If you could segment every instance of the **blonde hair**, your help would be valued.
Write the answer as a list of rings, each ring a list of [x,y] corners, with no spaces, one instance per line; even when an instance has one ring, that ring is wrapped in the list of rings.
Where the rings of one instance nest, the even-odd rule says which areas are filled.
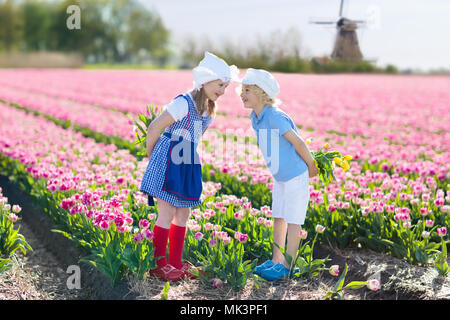
[[[277,106],[282,103],[281,102],[279,99],[275,99],[270,97],[269,96],[265,91],[258,86],[256,85],[249,85],[251,84],[245,85],[245,84],[241,86],[243,87],[246,86],[252,90],[253,92],[260,100],[266,107],[266,105],[273,106]]]
[[[208,99],[203,87],[199,88],[201,89],[194,89],[193,94],[192,92],[193,99],[196,105],[198,113],[201,117],[206,110],[207,110],[210,117],[215,115],[216,108],[216,104],[213,100]]]

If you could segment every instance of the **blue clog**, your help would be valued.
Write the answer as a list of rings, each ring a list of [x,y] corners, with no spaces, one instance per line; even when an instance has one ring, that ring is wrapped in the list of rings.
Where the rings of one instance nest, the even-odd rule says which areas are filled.
[[[271,268],[265,269],[261,271],[261,276],[265,279],[269,281],[273,281],[284,278],[289,276],[290,270],[280,263],[275,263]]]
[[[273,264],[272,260],[268,260],[266,261],[260,265],[256,266],[255,271],[253,273],[258,275],[261,276],[261,272],[266,269],[270,268],[274,266],[274,262]]]

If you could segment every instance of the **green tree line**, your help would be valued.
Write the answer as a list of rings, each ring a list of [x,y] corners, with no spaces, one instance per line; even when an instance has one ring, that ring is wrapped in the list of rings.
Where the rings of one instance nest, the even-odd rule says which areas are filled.
[[[99,63],[130,62],[137,63],[147,59],[165,64],[170,55],[168,47],[170,35],[161,18],[158,14],[147,9],[138,0],[65,0],[61,1],[41,0],[25,0],[21,1],[7,0],[0,0],[0,51],[8,52],[19,51],[23,52],[44,51],[81,52],[85,61]],[[65,23],[70,16],[66,9],[72,5],[76,5],[80,8],[81,28],[70,30]]]
[[[163,67],[176,55],[169,49],[170,33],[158,13],[148,9],[139,0],[0,0],[0,52],[32,52],[41,51],[80,52],[87,63],[103,64],[107,66],[118,63],[137,64],[148,61]],[[352,63],[320,59],[307,58],[307,52],[302,46],[300,32],[293,27],[285,32],[277,31],[255,37],[254,41],[240,41],[234,42],[229,39],[222,39],[220,46],[213,44],[206,36],[185,39],[178,46],[181,52],[180,67],[191,68],[199,63],[205,50],[214,52],[231,64],[235,64],[242,68],[250,67],[283,72],[310,73],[373,72],[397,73],[395,66],[380,68],[367,61]],[[76,5],[80,8],[81,24],[80,29],[69,29],[66,23],[71,14],[66,11],[70,5]]]
[[[200,39],[196,37],[188,37],[185,41],[181,53],[186,64],[185,67],[192,67],[202,58],[204,50],[212,50],[218,55],[225,58],[228,63],[237,65],[241,68],[257,68],[288,73],[397,73],[398,69],[394,65],[389,65],[384,68],[379,67],[369,61],[352,62],[338,61],[334,61],[327,57],[311,58],[309,52],[302,44],[302,38],[298,29],[294,28],[290,28],[285,31],[275,30],[270,33],[262,35],[257,35],[251,39],[243,39],[232,41],[229,39],[219,39],[220,45],[214,44],[213,41],[206,37]]]

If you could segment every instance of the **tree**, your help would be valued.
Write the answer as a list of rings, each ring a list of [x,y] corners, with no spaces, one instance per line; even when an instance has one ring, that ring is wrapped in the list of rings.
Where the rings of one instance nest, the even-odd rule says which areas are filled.
[[[23,31],[23,24],[20,18],[20,13],[18,9],[14,4],[14,1],[10,0],[0,1],[0,50],[11,51],[19,46]]]
[[[48,49],[48,41],[46,40],[51,25],[51,21],[49,13],[52,8],[48,3],[44,3],[33,0],[26,0],[23,5],[22,10],[24,27],[23,32],[23,40],[24,44],[23,48],[28,51],[35,51]]]
[[[169,55],[169,51],[167,47],[169,36],[169,31],[165,28],[161,18],[157,14],[144,10],[141,8],[134,8],[130,14],[127,20],[128,29],[125,34],[125,40],[127,44],[127,48],[126,49],[129,54],[138,54],[143,52],[143,56],[151,57],[158,60],[160,64],[165,64]]]

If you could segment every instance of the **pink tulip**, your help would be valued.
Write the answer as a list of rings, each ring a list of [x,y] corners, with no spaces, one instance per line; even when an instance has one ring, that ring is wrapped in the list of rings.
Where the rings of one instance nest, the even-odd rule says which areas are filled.
[[[338,276],[339,274],[339,265],[332,265],[329,269],[329,273],[334,276]]]
[[[144,240],[144,236],[143,234],[138,232],[139,233],[134,234],[133,237],[134,241],[138,243],[142,242]]]
[[[209,246],[211,247],[215,247],[217,244],[217,240],[216,239],[213,239],[209,240]]]
[[[241,233],[237,231],[236,230],[234,238],[238,240],[238,241],[242,243],[246,243],[248,240],[248,235],[246,234]]]
[[[210,284],[211,283],[213,287],[218,288],[224,287],[223,286],[223,281],[217,278],[214,278],[210,280]]]
[[[380,286],[380,284],[378,280],[376,279],[371,279],[367,281],[367,286],[370,290],[375,291],[379,290]]]
[[[316,224],[315,230],[317,233],[322,234],[325,230],[326,228],[323,226],[319,224],[317,226]]]
[[[231,237],[229,236],[225,236],[227,237],[222,238],[223,243],[225,244],[229,244],[231,241]]]
[[[300,230],[300,239],[305,240],[307,238],[308,234],[309,233],[305,230]]]
[[[420,213],[424,218],[428,213],[428,209],[426,208],[420,208]]]
[[[151,231],[147,229],[144,229],[142,233],[145,239],[150,240],[152,240],[154,236],[154,233]]]
[[[434,221],[432,220],[426,220],[425,222],[425,226],[429,228],[432,228],[434,224]]]
[[[445,227],[440,227],[442,228],[437,228],[436,230],[438,234],[440,237],[444,237],[447,233],[447,228]]]
[[[144,229],[148,229],[150,227],[150,223],[149,221],[145,219],[141,219],[139,222],[139,224],[140,228]]]
[[[18,220],[18,216],[13,213],[10,213],[8,216],[8,220],[10,220],[12,222],[16,222]]]
[[[203,239],[203,234],[201,232],[197,232],[194,236],[195,239],[199,241]]]
[[[208,222],[209,223],[205,223],[204,228],[205,226],[205,230],[210,231],[211,229],[212,231],[214,226],[213,224]]]
[[[110,225],[109,221],[102,220],[104,221],[101,221],[99,225],[102,230],[108,230],[110,226]]]

